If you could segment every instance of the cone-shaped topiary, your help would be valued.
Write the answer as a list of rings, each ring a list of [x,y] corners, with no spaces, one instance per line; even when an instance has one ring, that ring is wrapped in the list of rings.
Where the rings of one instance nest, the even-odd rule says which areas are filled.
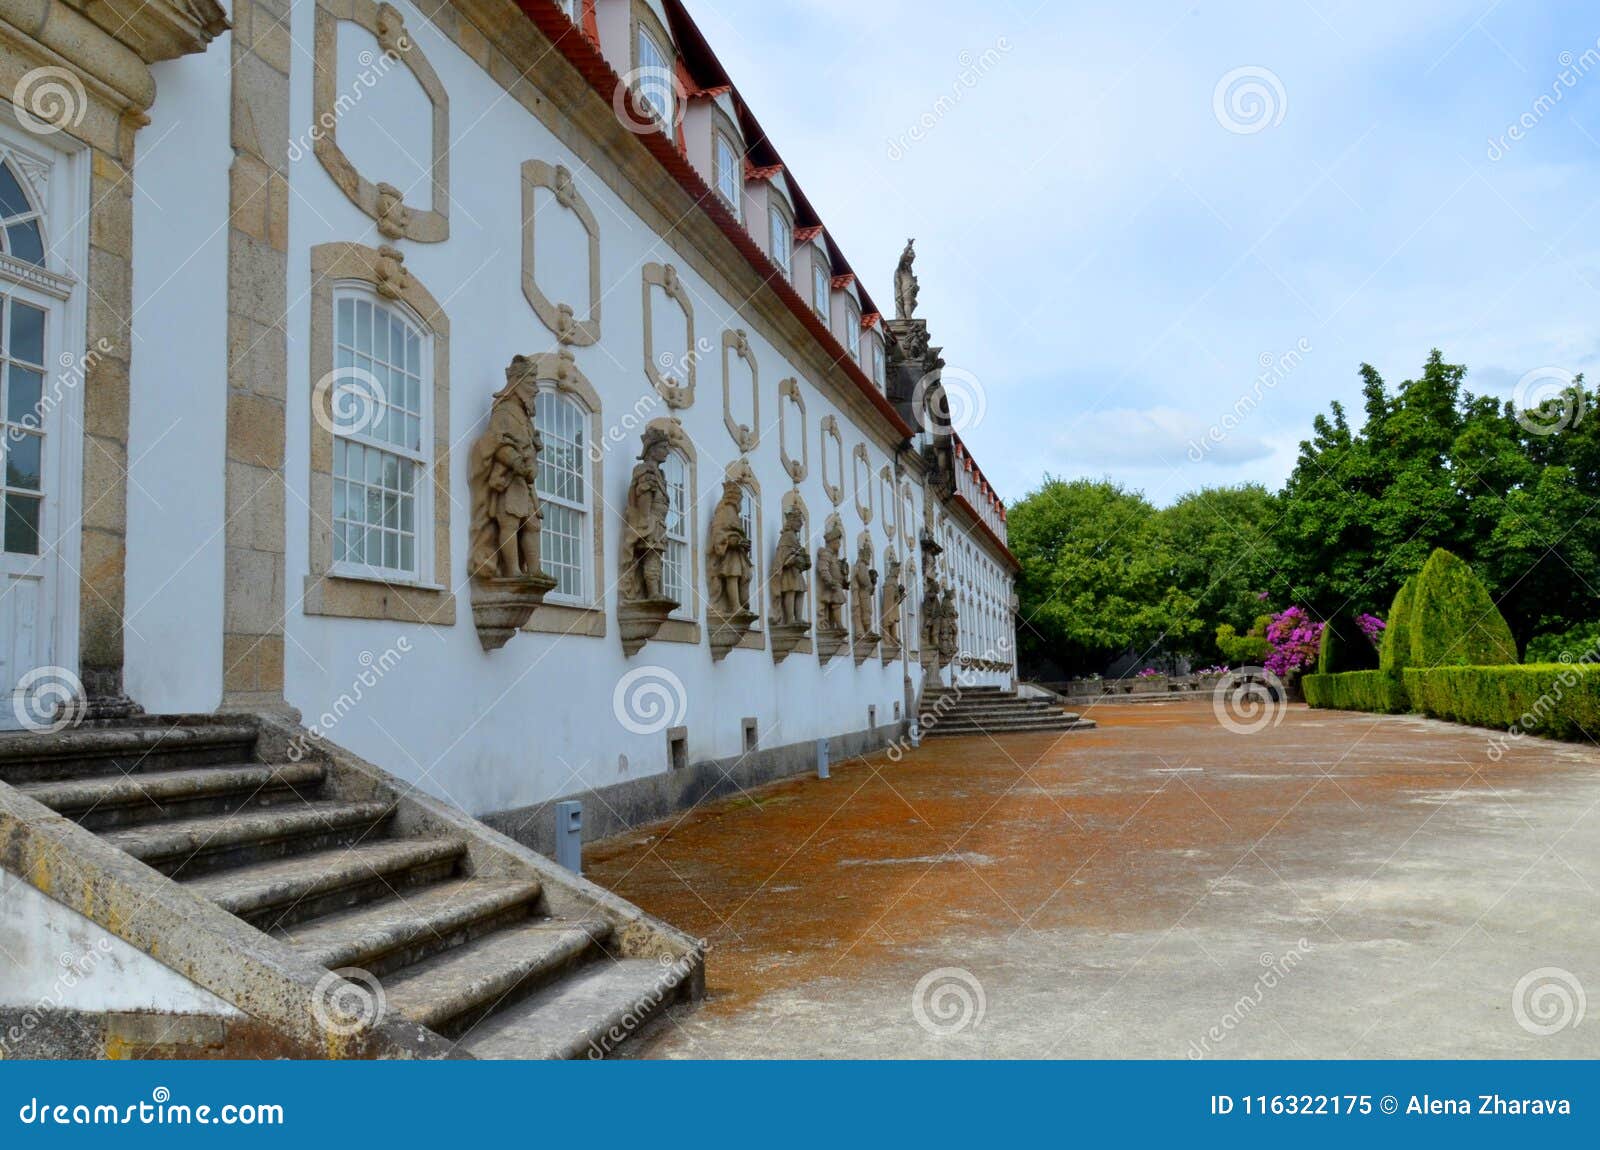
[[[1410,669],[1427,669],[1452,666],[1500,666],[1518,664],[1517,648],[1511,630],[1487,591],[1468,564],[1444,549],[1436,549],[1416,578],[1409,620]]]
[[[1416,575],[1402,584],[1393,601],[1387,619],[1387,626],[1381,640],[1379,665],[1381,669],[1398,677],[1410,660],[1411,613]]]

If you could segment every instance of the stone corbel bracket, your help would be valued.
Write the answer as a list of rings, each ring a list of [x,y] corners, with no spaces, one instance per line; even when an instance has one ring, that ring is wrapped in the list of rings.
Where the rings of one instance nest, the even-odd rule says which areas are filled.
[[[449,239],[449,96],[430,62],[405,28],[403,15],[393,5],[367,0],[317,0],[314,30],[313,120],[317,135],[312,149],[329,176],[358,208],[376,221],[379,233],[386,238],[435,243]],[[371,180],[357,170],[337,142],[337,126],[342,110],[337,48],[339,22],[350,22],[370,32],[379,43],[381,55],[365,68],[381,76],[398,63],[409,70],[431,103],[431,209],[405,205],[403,191],[390,184]]]
[[[686,409],[694,403],[699,353],[696,343],[692,300],[674,264],[646,263],[642,270],[643,343],[646,375],[652,385],[671,409]],[[664,373],[663,369],[671,369],[680,365],[669,351],[661,352],[659,361],[654,347],[653,324],[653,297],[657,288],[678,306],[685,318],[686,352],[681,361],[682,383],[674,383],[675,376]]]
[[[724,424],[742,453],[754,451],[760,443],[759,374],[757,359],[750,345],[746,331],[742,329],[724,330],[722,340],[723,396]],[[751,396],[751,425],[740,423],[733,415],[731,393],[733,360],[734,356],[743,361],[749,368]]]
[[[843,470],[845,461],[844,445],[835,415],[829,414],[823,417],[820,424],[821,448],[821,478],[824,489],[835,508],[843,504],[844,498]],[[833,443],[835,461],[834,480],[829,479],[829,440]]]
[[[522,205],[522,279],[523,293],[537,316],[565,346],[589,346],[599,342],[601,329],[600,231],[597,217],[578,189],[568,168],[539,160],[527,160],[521,167]],[[553,192],[557,205],[577,216],[587,235],[589,300],[587,317],[579,319],[572,304],[550,300],[537,283],[536,192],[540,187]]]
[[[857,443],[851,455],[852,479],[855,506],[863,524],[871,525],[875,512],[875,502],[874,487],[877,482],[871,471],[870,456],[864,443]],[[863,488],[861,477],[864,471],[866,478],[865,488],[866,500],[862,500]]]
[[[797,485],[805,481],[809,472],[809,441],[806,422],[806,407],[801,387],[797,379],[790,377],[779,382],[779,443],[782,466],[793,482]],[[796,460],[790,456],[788,449],[790,423],[788,413],[790,406],[798,408],[799,418],[795,425],[799,428],[801,458]]]

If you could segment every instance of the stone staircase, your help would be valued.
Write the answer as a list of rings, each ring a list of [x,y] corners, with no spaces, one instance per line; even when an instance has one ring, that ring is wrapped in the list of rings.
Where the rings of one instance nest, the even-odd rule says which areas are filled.
[[[922,737],[963,735],[1077,731],[1095,728],[1095,723],[1067,710],[1054,697],[1023,697],[1016,692],[993,686],[952,688],[931,684],[924,689],[919,714]]]
[[[218,947],[249,945],[253,957],[277,958],[292,983],[296,971],[341,972],[381,988],[381,1011],[446,1041],[420,1043],[432,1053],[518,1059],[604,1055],[660,1006],[697,994],[704,976],[699,945],[452,809],[415,795],[371,766],[319,743],[316,758],[295,762],[303,736],[292,726],[274,731],[261,720],[148,721],[49,734],[0,735],[0,863],[27,879],[31,873],[14,845],[29,827],[42,835],[53,811],[100,841],[73,852],[93,880],[94,853],[110,847],[143,867],[103,869],[147,878],[164,897],[194,929],[168,927],[183,937],[143,939],[164,963],[208,945],[204,914],[183,915],[182,898],[213,906],[242,921],[247,931],[213,931]],[[260,1021],[262,1004],[205,979],[205,961],[178,970]],[[290,1031],[303,1026],[304,1003],[297,1003],[278,1021]],[[76,907],[115,933],[116,908],[98,914]],[[349,1037],[337,1011],[332,1014],[333,1039]],[[327,1028],[331,1012],[312,1003],[312,1015]],[[382,1045],[346,1053],[387,1056]],[[57,880],[53,898],[73,884]]]

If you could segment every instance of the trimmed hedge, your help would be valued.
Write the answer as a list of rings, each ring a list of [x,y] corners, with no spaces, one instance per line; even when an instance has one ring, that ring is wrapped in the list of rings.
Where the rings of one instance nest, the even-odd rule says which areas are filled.
[[[1306,701],[1311,707],[1380,713],[1402,713],[1409,710],[1409,703],[1400,682],[1392,675],[1379,669],[1331,674],[1319,674],[1303,676],[1301,683]]]
[[[1428,669],[1457,666],[1490,667],[1518,664],[1518,650],[1510,629],[1488,592],[1468,564],[1444,549],[1435,549],[1416,579],[1409,616],[1409,667]]]
[[[1379,667],[1377,653],[1353,616],[1342,615],[1328,619],[1322,629],[1317,664],[1317,673],[1326,675],[1347,672],[1372,670]]]
[[[1454,667],[1405,671],[1406,687],[1413,703],[1433,718],[1555,739],[1586,739],[1600,730],[1600,666],[1577,663],[1518,666]]]

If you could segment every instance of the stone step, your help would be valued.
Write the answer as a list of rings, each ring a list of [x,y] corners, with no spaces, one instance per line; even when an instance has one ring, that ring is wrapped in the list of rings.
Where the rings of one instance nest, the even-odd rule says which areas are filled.
[[[230,867],[239,867],[289,855],[356,843],[364,838],[382,837],[381,828],[394,812],[389,803],[316,801],[250,811],[139,825],[103,832],[104,841],[168,875],[188,877]]]
[[[188,888],[261,929],[286,926],[450,877],[458,869],[466,849],[465,840],[453,838],[422,838],[372,841],[199,876],[184,883]]]
[[[107,728],[82,728],[46,734],[26,732],[0,734],[0,780],[11,784],[101,774],[121,774],[253,761],[256,729],[248,724],[218,723],[175,726],[138,726]]]
[[[561,981],[492,1016],[464,1036],[460,1047],[481,1059],[551,1059],[598,1058],[610,1053],[619,1042],[635,1034],[656,1010],[673,1002],[680,990],[674,967],[652,959],[602,959],[587,965]]]
[[[359,967],[378,977],[525,918],[534,913],[541,891],[540,883],[531,877],[510,879],[465,879],[440,882],[406,894],[272,931],[307,958],[327,968]]]
[[[405,968],[383,981],[388,1008],[447,1037],[456,1037],[493,1012],[503,1009],[562,975],[587,957],[592,957],[611,934],[610,924],[600,920],[574,922],[548,919],[504,929]]]
[[[295,764],[240,764],[59,779],[19,784],[18,791],[94,830],[201,814],[222,814],[248,806],[313,798],[325,776],[321,763],[307,762]]]
[[[924,706],[920,713],[932,715],[1015,714],[1053,713],[1063,709],[1060,704],[1042,702],[1020,701],[1009,703],[992,703],[965,701],[955,704]]]
[[[1067,721],[1033,721],[1016,723],[964,724],[943,724],[925,729],[921,734],[926,737],[988,734],[992,735],[1043,732],[1067,732],[1096,729],[1097,725],[1093,720],[1078,719]]]

